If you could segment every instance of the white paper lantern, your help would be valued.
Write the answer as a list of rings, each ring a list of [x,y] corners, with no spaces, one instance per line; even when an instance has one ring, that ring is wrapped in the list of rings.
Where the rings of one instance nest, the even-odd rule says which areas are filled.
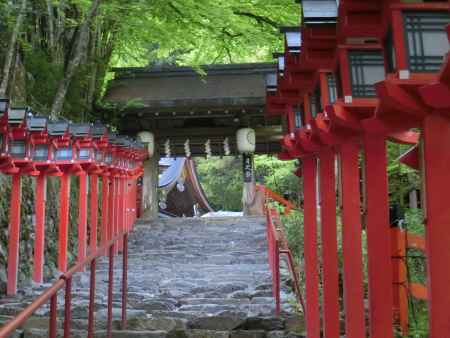
[[[255,130],[254,130],[250,128],[242,128],[244,129],[239,129],[237,132],[237,147],[239,152],[242,153],[254,153],[256,149],[256,135]]]
[[[155,149],[155,143],[154,134],[150,132],[146,131],[145,131],[138,133],[138,139],[147,146],[147,150],[150,157],[153,157]]]

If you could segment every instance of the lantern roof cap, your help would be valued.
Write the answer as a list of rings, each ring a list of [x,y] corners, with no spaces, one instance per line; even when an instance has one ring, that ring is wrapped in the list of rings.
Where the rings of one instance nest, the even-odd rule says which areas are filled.
[[[28,116],[28,115],[33,113],[29,107],[11,107],[9,108],[8,117],[8,122],[9,124],[13,124],[15,125],[23,123]]]
[[[105,136],[107,132],[107,128],[102,123],[98,122],[97,122],[93,124],[91,128],[92,136],[96,138],[99,138]]]
[[[69,125],[69,132],[72,136],[79,137],[89,137],[91,134],[91,124],[87,123],[73,123]]]
[[[31,132],[41,132],[46,130],[47,128],[48,118],[44,116],[32,116],[27,119],[27,130]]]
[[[68,130],[69,126],[68,122],[64,120],[58,120],[56,121],[50,121],[47,126],[48,134],[51,136],[61,136],[65,135]]]
[[[336,23],[338,15],[339,0],[301,0],[304,23],[308,24],[321,23]]]

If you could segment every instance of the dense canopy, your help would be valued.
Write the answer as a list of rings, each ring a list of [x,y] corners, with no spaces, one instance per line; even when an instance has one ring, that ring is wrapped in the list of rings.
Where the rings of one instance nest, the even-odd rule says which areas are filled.
[[[112,66],[144,66],[165,63],[190,64],[248,62],[270,60],[271,54],[282,42],[278,33],[279,26],[298,22],[300,9],[294,1],[278,0],[252,0],[248,1],[232,0],[83,0],[3,0],[0,4],[0,60],[1,96],[10,96],[16,104],[29,104],[41,112],[67,116],[75,120],[92,118],[96,107],[100,102]]]

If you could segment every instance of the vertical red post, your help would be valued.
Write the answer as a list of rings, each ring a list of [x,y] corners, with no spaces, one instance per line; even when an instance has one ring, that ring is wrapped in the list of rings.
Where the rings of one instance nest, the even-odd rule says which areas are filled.
[[[115,204],[114,206],[116,190],[115,187],[115,179],[112,175],[109,178],[109,198],[108,211],[109,213],[107,231],[108,235],[107,237],[109,241],[113,238],[114,220]]]
[[[392,273],[391,245],[390,241],[391,235],[389,220],[389,209],[386,144],[384,138],[372,135],[365,135],[364,139],[365,161],[366,210],[366,221],[368,268],[369,303],[370,327],[370,337],[378,337],[389,338],[393,337],[393,296]]]
[[[321,223],[323,274],[323,308],[324,336],[328,338],[340,338],[339,297],[338,253],[337,242],[336,201],[335,176],[335,155],[333,149],[326,149],[320,155],[320,181],[321,203]]]
[[[450,239],[450,210],[446,196],[450,190],[449,168],[450,160],[450,119],[442,115],[434,114],[426,116],[423,127],[423,146],[422,169],[425,180],[426,242],[426,250],[428,274],[429,314],[430,338],[438,338],[450,336],[450,323],[448,312],[450,305],[450,269],[447,268],[450,261],[450,251],[449,247]]]
[[[90,269],[90,278],[89,301],[88,324],[88,338],[93,338],[94,336],[95,322],[94,314],[95,316],[95,302],[96,280],[96,259],[91,260]]]
[[[7,288],[7,295],[15,295],[17,291],[17,280],[19,260],[20,231],[21,198],[21,177],[19,173],[12,176],[11,203],[9,221],[8,257],[8,262],[7,273],[8,277]]]
[[[61,176],[60,197],[60,210],[58,232],[58,269],[62,272],[67,272],[67,251],[68,247],[69,225],[69,215],[70,193],[70,177],[68,174],[64,174]]]
[[[44,175],[39,175],[36,179],[35,207],[36,218],[35,225],[35,233],[34,256],[33,281],[37,283],[42,283],[43,281],[44,252],[45,246],[45,219],[46,189],[47,177]]]
[[[105,245],[107,243],[108,239],[108,230],[109,208],[109,179],[107,175],[103,175],[102,178],[102,197],[101,206],[102,204],[101,213],[101,246]],[[105,254],[106,256],[106,251]]]
[[[94,252],[97,248],[97,236],[98,214],[98,175],[94,174],[90,176],[90,218],[89,216],[90,222],[90,238],[89,242],[90,248],[90,252]]]
[[[112,336],[113,304],[113,294],[114,272],[114,252],[115,254],[114,244],[112,244],[109,248],[108,253],[109,251],[109,261],[108,284],[108,297],[107,320],[107,338],[111,338]]]
[[[124,228],[125,202],[125,197],[124,192],[125,184],[124,186],[125,181],[123,177],[118,178],[119,187],[118,206],[118,216],[117,233],[121,233],[122,232]],[[122,251],[123,249],[123,241],[121,237],[118,242],[118,251]]]
[[[72,277],[66,279],[65,296],[64,320],[63,329],[64,327],[64,338],[70,338],[71,334],[70,332],[71,330],[71,303],[72,297],[71,293],[72,289]]]
[[[362,247],[362,242],[361,235],[362,231],[360,209],[360,180],[358,159],[359,153],[359,146],[352,143],[348,143],[341,146],[340,150],[342,174],[342,202],[343,206],[342,215],[343,230],[342,239],[344,274],[344,298],[345,312],[346,334],[346,338],[361,338],[366,337],[363,280]]]
[[[125,330],[127,326],[127,303],[128,281],[128,235],[126,232],[123,237],[123,255],[122,278],[122,306],[121,329]]]
[[[57,336],[57,293],[56,293],[51,297],[50,302],[50,309],[49,328],[49,338],[56,338]]]
[[[79,263],[84,260],[86,256],[87,238],[87,182],[88,184],[87,178],[87,174],[84,172],[79,175],[79,200],[78,229],[78,255],[77,257]]]
[[[303,160],[304,194],[304,250],[305,268],[306,300],[306,322],[307,336],[310,338],[320,338],[320,324],[319,301],[319,285],[317,243],[317,213],[316,176],[317,172],[316,159],[311,157]]]

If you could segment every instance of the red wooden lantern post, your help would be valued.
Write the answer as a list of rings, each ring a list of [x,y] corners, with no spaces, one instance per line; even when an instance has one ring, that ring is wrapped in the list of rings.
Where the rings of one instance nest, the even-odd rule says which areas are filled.
[[[36,179],[35,206],[35,233],[34,256],[33,281],[39,284],[43,282],[44,253],[45,245],[45,212],[47,184],[47,177],[51,171],[50,167],[49,152],[49,142],[47,130],[47,118],[35,116],[28,119],[27,126],[29,134],[29,141],[31,149],[31,156],[34,166],[39,173]]]

